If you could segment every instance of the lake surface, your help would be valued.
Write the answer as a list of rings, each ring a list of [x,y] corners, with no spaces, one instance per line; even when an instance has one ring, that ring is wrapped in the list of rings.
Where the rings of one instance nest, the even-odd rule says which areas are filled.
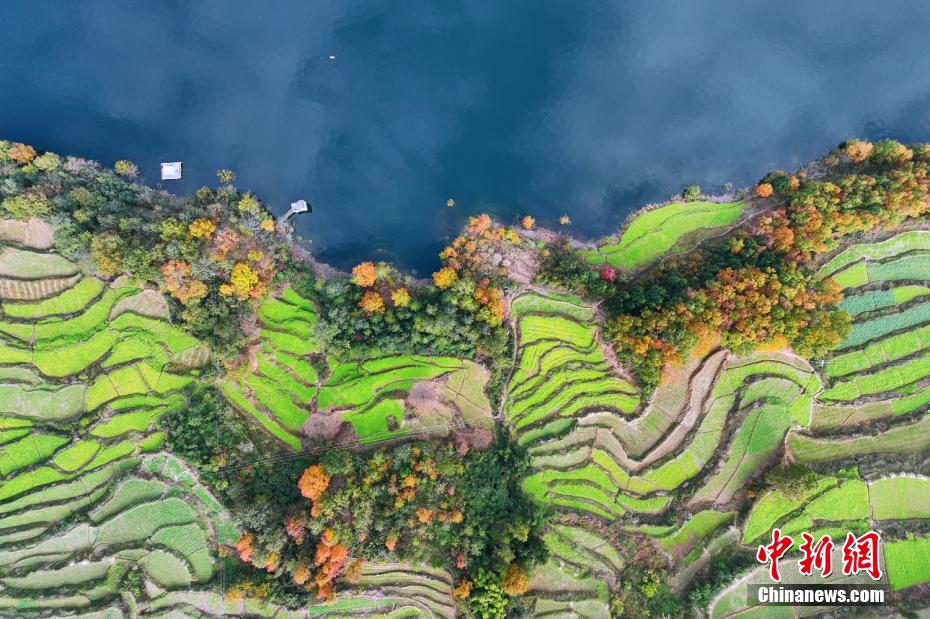
[[[108,165],[123,157],[141,165],[147,182],[157,183],[159,161],[184,160],[186,178],[165,186],[181,193],[215,181],[216,168],[234,168],[241,188],[253,190],[279,213],[300,196],[314,204],[314,213],[297,219],[298,228],[320,258],[344,268],[364,259],[386,259],[425,274],[438,265],[437,253],[469,214],[488,211],[509,222],[526,213],[552,227],[564,212],[572,218],[571,233],[584,236],[606,235],[644,203],[663,200],[692,182],[714,192],[725,182],[746,186],[772,168],[792,169],[851,136],[930,141],[930,3],[917,0],[886,3],[835,0],[760,3],[741,0],[584,2],[578,0],[401,2],[277,0],[273,2],[109,0],[48,3],[10,0],[0,3],[0,137],[31,143],[40,148],[97,159]]]

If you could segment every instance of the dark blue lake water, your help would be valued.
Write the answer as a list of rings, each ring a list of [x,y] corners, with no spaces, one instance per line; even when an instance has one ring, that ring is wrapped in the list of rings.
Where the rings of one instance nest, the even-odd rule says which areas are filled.
[[[567,212],[575,234],[600,236],[613,230],[630,211],[696,183],[713,192],[726,182],[747,185],[773,167],[790,169],[852,136],[930,140],[930,3],[918,0],[889,3],[841,0],[748,2],[744,0],[587,2],[581,0],[398,2],[316,0],[155,2],[149,0],[57,2],[0,2],[0,136],[66,154],[78,154],[110,164],[121,157],[135,160],[154,184],[159,161],[184,160],[186,180],[165,185],[180,192],[214,181],[216,168],[234,168],[241,187],[253,190],[280,212],[295,198],[306,197],[316,209],[297,224],[322,259],[344,267],[363,259],[389,259],[424,273],[437,266],[436,253],[468,215],[487,210],[508,221],[528,212],[548,226]]]

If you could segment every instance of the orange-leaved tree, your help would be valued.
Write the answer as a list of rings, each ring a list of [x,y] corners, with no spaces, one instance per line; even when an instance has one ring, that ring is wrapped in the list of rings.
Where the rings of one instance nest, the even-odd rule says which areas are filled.
[[[385,308],[383,299],[379,293],[374,291],[367,291],[363,296],[359,303],[359,307],[368,314],[383,313]]]
[[[370,287],[377,281],[377,267],[371,262],[364,262],[359,264],[352,269],[353,277],[353,281],[359,286],[365,288]]]
[[[298,481],[298,487],[304,497],[314,501],[318,499],[326,490],[329,486],[330,478],[321,465],[312,465],[305,470]]]

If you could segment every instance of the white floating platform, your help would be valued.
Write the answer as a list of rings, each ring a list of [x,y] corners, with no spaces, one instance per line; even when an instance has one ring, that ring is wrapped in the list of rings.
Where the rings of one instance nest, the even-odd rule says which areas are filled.
[[[161,180],[178,180],[182,179],[183,173],[183,162],[163,162],[161,165]]]

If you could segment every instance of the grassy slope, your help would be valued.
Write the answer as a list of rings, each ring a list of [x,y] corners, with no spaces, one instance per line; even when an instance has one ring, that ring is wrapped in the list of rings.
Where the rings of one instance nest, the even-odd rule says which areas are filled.
[[[701,201],[672,203],[643,213],[635,218],[626,228],[616,244],[603,245],[594,250],[580,252],[590,264],[606,263],[623,269],[634,270],[653,262],[666,254],[689,250],[696,246],[700,241],[716,234],[737,222],[742,214],[749,207],[749,202],[720,203]]]

